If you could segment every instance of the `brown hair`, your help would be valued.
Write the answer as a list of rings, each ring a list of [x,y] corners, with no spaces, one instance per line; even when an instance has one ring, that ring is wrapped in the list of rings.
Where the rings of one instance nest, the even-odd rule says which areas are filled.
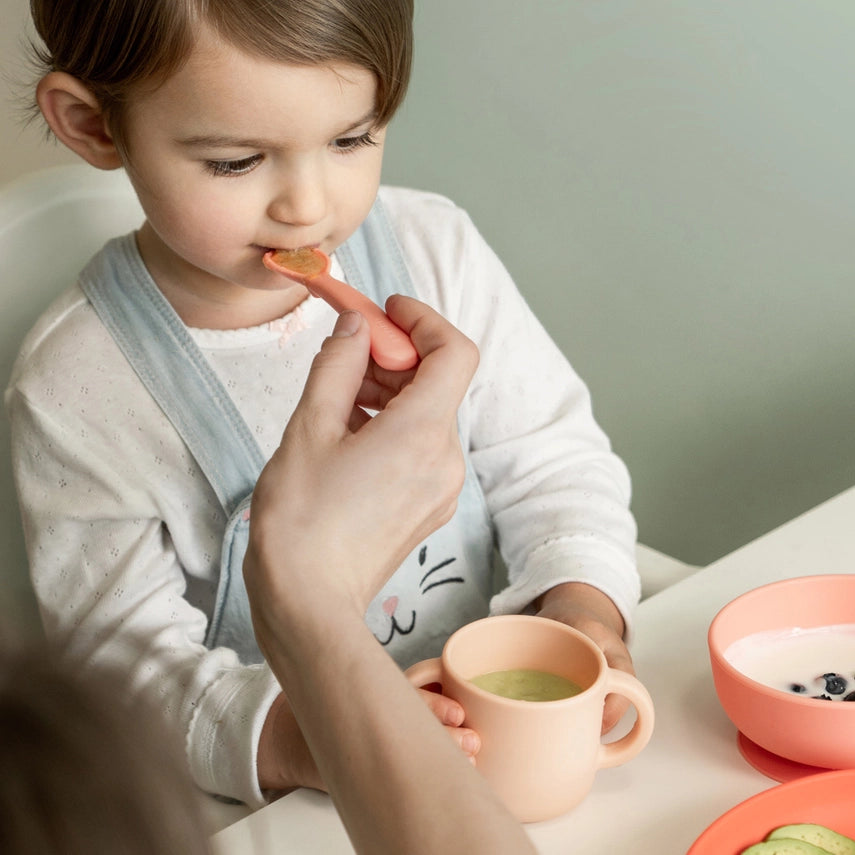
[[[203,23],[213,27],[222,38],[243,51],[277,61],[299,65],[350,63],[374,72],[377,80],[377,125],[387,125],[403,99],[411,71],[413,0],[31,0],[31,14],[43,46],[33,46],[42,73],[52,70],[64,71],[84,82],[98,98],[117,143],[122,147],[123,109],[131,92],[138,86],[157,86],[179,69],[192,50],[195,30]]]
[[[0,731],[3,735],[0,783],[0,850],[7,855],[42,853],[140,855],[207,855],[206,834],[199,817],[199,797],[190,780],[182,746],[167,729],[158,711],[145,708],[137,699],[131,702],[126,679],[107,672],[82,674],[41,650],[5,656],[0,666]]]

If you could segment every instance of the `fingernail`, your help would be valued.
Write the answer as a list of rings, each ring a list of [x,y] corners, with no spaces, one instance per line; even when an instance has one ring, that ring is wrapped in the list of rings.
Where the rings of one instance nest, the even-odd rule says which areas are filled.
[[[458,726],[462,725],[465,718],[465,713],[462,707],[454,706],[447,710],[445,714],[445,719],[443,723],[450,726]]]
[[[465,753],[471,756],[477,754],[480,748],[480,740],[478,736],[472,732],[463,736],[462,743],[462,748]]]
[[[357,311],[348,310],[340,314],[333,329],[332,337],[345,337],[353,335],[359,329],[361,322],[361,316]]]

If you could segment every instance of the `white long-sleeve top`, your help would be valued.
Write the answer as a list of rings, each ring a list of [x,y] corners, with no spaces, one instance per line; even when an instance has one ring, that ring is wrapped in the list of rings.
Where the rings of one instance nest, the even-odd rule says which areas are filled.
[[[266,666],[242,666],[232,650],[204,648],[203,639],[216,592],[224,512],[194,459],[123,357],[77,284],[51,304],[24,342],[5,397],[12,428],[13,462],[34,586],[47,634],[82,663],[108,662],[125,670],[139,689],[156,694],[167,716],[184,733],[191,771],[202,789],[261,805],[255,761],[261,727],[279,687]],[[491,600],[492,612],[518,612],[555,584],[576,580],[596,586],[612,598],[629,626],[640,589],[634,562],[635,524],[629,511],[630,487],[627,472],[592,417],[588,391],[531,312],[509,276],[464,212],[440,196],[384,186],[379,193],[401,244],[417,294],[478,343],[482,361],[460,410],[459,423],[494,522],[511,583]],[[311,361],[334,324],[334,311],[311,296],[296,311],[281,320],[248,330],[191,330],[267,457],[274,451],[300,394]]]

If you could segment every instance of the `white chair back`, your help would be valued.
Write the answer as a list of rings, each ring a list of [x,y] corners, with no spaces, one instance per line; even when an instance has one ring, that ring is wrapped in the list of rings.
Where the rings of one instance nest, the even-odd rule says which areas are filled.
[[[52,299],[73,283],[77,273],[106,240],[139,227],[144,217],[124,171],[103,172],[83,164],[51,168],[28,174],[0,188],[0,364],[0,377],[4,390],[23,337]],[[0,422],[0,499],[3,511],[0,515],[0,617],[4,630],[28,632],[36,625],[36,613],[29,585],[20,519],[12,480],[9,450],[9,424],[4,410]]]

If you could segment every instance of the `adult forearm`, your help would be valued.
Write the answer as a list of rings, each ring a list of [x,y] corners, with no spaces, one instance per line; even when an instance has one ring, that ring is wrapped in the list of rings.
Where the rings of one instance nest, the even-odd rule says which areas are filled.
[[[534,852],[526,836],[364,624],[364,609],[409,552],[452,514],[465,472],[456,424],[459,404],[477,363],[477,351],[468,340],[427,307],[399,295],[385,304],[391,319],[412,337],[422,359],[415,373],[385,378],[368,366],[368,330],[363,320],[344,313],[313,364],[304,395],[286,430],[282,444],[263,471],[254,492],[250,538],[244,567],[256,638],[281,687],[358,852],[464,855]],[[381,411],[369,421],[360,407]]]

